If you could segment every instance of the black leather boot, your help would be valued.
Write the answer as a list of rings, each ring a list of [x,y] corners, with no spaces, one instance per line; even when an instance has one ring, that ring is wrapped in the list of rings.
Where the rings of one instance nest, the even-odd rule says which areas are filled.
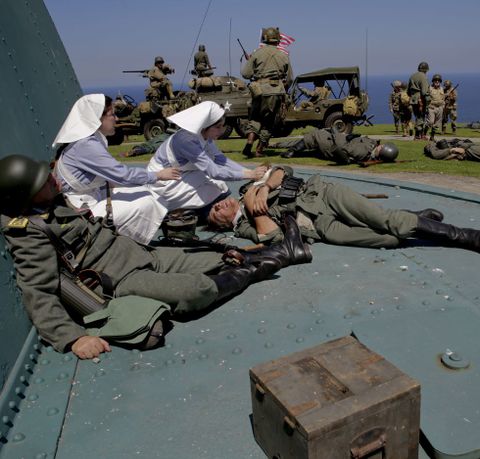
[[[264,257],[277,260],[282,268],[290,265],[308,263],[312,262],[312,254],[309,246],[303,243],[299,228],[293,215],[287,215],[284,219],[284,238],[282,242],[258,250],[248,251],[243,251],[240,249],[229,250],[225,255],[231,259],[246,263],[255,263],[261,261]]]
[[[432,240],[444,243],[451,246],[459,247],[475,251],[480,252],[480,231],[478,230],[467,228],[460,228],[453,225],[442,223],[425,217],[419,216],[416,231],[419,236]]]
[[[405,211],[411,213],[418,215],[420,217],[431,219],[436,221],[441,222],[443,221],[444,217],[443,213],[435,209],[431,208],[427,208],[419,211],[414,211],[406,209]]]
[[[289,148],[288,151],[281,153],[280,157],[287,158],[291,158],[298,152],[300,152],[306,149],[306,146],[303,139],[301,139],[296,143]]]
[[[218,301],[236,294],[242,291],[252,283],[261,281],[270,277],[282,267],[278,260],[266,257],[263,257],[250,264],[246,263],[240,266],[230,266],[224,269],[217,274],[208,276],[216,283],[218,294],[216,301]]]
[[[247,142],[243,149],[242,154],[248,158],[249,158],[253,157],[252,150],[253,144],[255,141],[257,137],[255,133],[254,132],[250,132],[247,136]]]

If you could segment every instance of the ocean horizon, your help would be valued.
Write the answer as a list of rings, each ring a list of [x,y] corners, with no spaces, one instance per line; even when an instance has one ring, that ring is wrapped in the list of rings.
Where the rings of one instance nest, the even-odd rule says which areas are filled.
[[[393,80],[408,81],[409,75],[404,75],[381,75],[369,76],[361,82],[362,88],[367,90],[370,102],[367,114],[373,116],[371,120],[374,124],[390,124],[394,122],[388,108],[388,98],[392,89],[391,84]],[[462,123],[466,123],[480,120],[480,92],[479,88],[480,78],[480,73],[463,73],[453,74],[442,75],[444,80],[449,78],[454,86],[459,84],[457,91],[458,95],[457,108],[458,118],[457,122]],[[147,86],[147,80],[142,80],[144,84],[126,86],[122,85],[105,87],[93,86],[86,86],[82,88],[85,94],[90,93],[103,93],[108,95],[113,98],[119,93],[129,95],[138,102],[144,100],[144,91]],[[185,85],[182,89],[173,82],[174,90],[190,90]],[[434,74],[431,72],[428,75],[429,79]]]

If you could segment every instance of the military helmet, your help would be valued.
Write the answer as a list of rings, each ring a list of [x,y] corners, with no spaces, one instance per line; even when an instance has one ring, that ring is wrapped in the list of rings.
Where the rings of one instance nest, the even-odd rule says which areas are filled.
[[[205,49],[205,45],[199,45],[198,50],[202,52],[204,52],[206,48]]]
[[[445,149],[450,148],[450,146],[447,140],[445,139],[441,139],[436,143],[436,147],[439,149]]]
[[[154,63],[156,64],[159,63],[163,64],[165,62],[163,58],[164,57],[158,56],[156,56],[155,59]]]
[[[379,158],[384,161],[389,162],[394,161],[397,157],[399,153],[398,147],[395,144],[391,143],[385,143],[380,150],[379,154]]]
[[[429,66],[427,62],[420,62],[420,64],[418,66],[418,71],[427,71],[429,70]]]
[[[432,82],[437,81],[442,82],[442,78],[440,74],[434,74],[432,78]]]
[[[451,80],[445,80],[444,82],[444,86],[447,88],[451,87],[452,85],[452,84]]]
[[[263,29],[262,36],[262,42],[267,43],[278,44],[280,40],[280,33],[278,28],[276,27],[270,27],[266,29]]]
[[[47,180],[50,172],[50,168],[48,163],[43,161],[37,161],[22,155],[11,155],[0,159],[0,212],[8,214],[14,213],[18,215],[29,206],[31,200],[38,191],[43,187]]]
[[[400,80],[394,80],[392,84],[392,85],[394,88],[401,87],[402,83]]]

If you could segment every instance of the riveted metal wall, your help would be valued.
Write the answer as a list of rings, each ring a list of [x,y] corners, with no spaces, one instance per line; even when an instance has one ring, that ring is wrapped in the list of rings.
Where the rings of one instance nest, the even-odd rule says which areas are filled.
[[[0,0],[0,158],[15,152],[37,158],[47,160],[52,156],[51,144],[68,111],[73,103],[81,94],[81,89],[63,45],[49,14],[42,0]],[[30,323],[21,304],[21,298],[16,287],[14,270],[5,247],[5,241],[1,237],[0,244],[0,343],[2,351],[0,355],[0,389],[2,389],[28,334]]]

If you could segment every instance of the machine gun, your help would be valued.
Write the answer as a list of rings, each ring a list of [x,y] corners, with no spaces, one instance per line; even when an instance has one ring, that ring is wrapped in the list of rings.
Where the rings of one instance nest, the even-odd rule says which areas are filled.
[[[250,56],[246,51],[239,39],[237,37],[237,42],[238,42],[242,50],[243,54],[243,55],[247,61],[248,59],[249,61]]]
[[[142,74],[142,77],[146,78],[148,73],[149,69],[145,69],[147,70],[122,70],[122,73],[133,73]]]
[[[205,72],[203,71],[214,70],[217,68],[215,67],[209,67],[205,68],[206,69],[200,71],[200,73]],[[198,75],[199,72],[196,70],[194,69],[190,71],[190,74],[196,76],[194,75]]]

